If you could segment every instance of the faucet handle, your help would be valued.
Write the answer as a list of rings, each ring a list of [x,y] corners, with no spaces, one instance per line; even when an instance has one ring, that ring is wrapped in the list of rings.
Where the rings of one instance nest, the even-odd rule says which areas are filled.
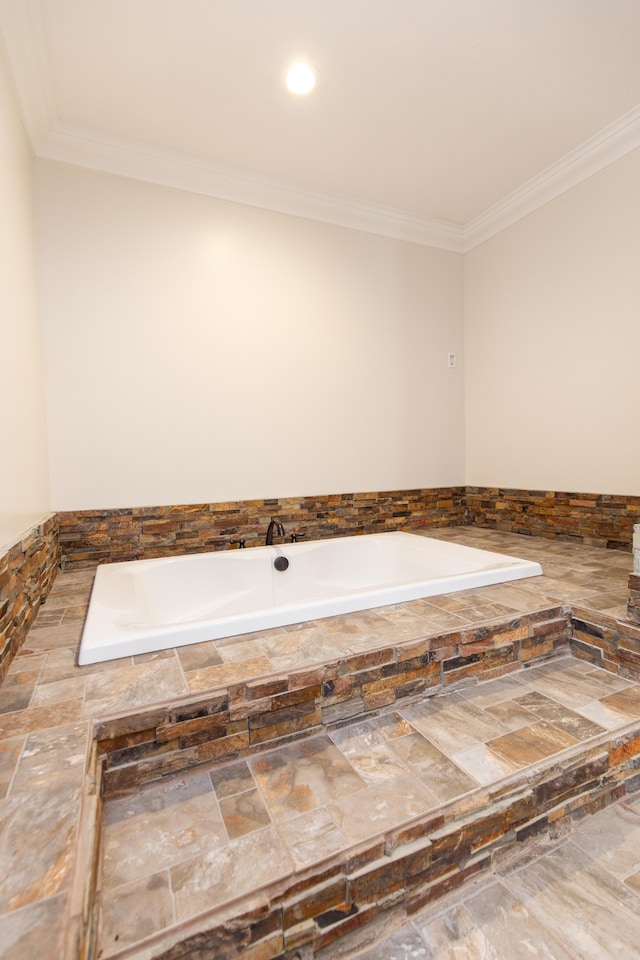
[[[297,533],[292,533],[290,539],[291,539],[291,543],[295,543],[304,538],[305,536],[304,532],[299,532]]]
[[[245,538],[241,538],[237,540],[231,540],[230,543],[232,544],[236,544],[238,545],[238,549],[244,549],[246,546],[246,540]]]

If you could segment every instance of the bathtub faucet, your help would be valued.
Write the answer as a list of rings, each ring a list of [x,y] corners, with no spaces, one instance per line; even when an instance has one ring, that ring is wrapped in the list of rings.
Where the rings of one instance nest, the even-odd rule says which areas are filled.
[[[267,531],[265,545],[272,545],[274,532],[279,536],[284,537],[284,528],[281,522],[274,518],[272,518],[269,524]]]

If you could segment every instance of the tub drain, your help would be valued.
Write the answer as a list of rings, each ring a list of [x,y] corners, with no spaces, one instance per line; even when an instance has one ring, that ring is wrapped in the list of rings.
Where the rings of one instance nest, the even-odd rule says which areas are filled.
[[[286,570],[289,566],[289,561],[286,557],[282,556],[278,556],[274,561],[274,566],[277,571],[282,572]]]

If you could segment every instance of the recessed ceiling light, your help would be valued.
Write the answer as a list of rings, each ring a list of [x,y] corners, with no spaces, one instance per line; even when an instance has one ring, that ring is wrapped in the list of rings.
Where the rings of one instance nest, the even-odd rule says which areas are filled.
[[[309,93],[315,87],[316,81],[316,74],[313,68],[305,62],[299,61],[291,66],[286,75],[286,85],[289,91],[297,95],[303,95]]]

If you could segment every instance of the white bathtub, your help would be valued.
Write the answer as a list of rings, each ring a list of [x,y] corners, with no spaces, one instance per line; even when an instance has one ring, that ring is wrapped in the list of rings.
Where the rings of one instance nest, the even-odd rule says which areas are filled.
[[[391,532],[275,546],[100,565],[97,570],[78,660],[83,665],[271,628],[480,586],[540,575],[543,571],[538,563],[403,532]],[[287,557],[289,567],[281,573],[274,568],[274,560]]]

